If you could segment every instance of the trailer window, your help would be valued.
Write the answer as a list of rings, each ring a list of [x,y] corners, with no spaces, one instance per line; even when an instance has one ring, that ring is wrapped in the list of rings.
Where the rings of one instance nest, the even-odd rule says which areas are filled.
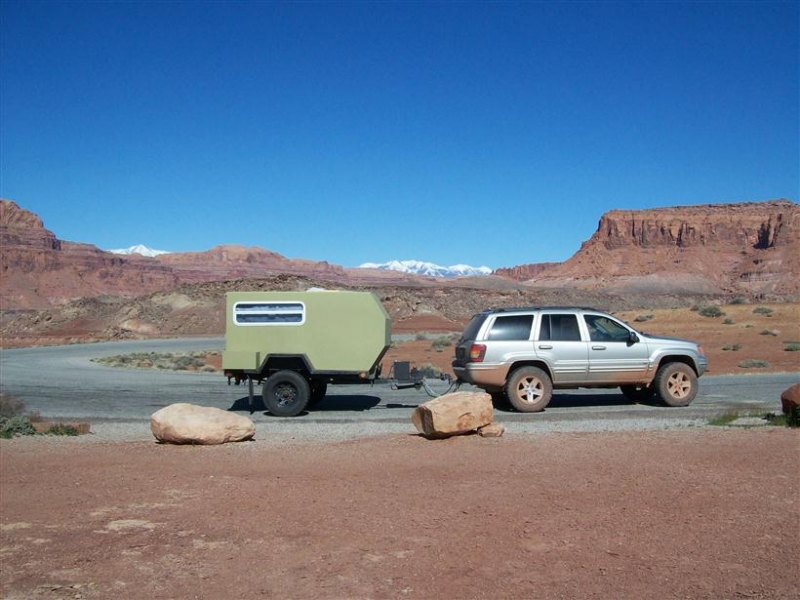
[[[301,302],[271,302],[260,301],[256,302],[236,302],[233,309],[233,320],[236,325],[302,325],[305,321],[305,305]]]

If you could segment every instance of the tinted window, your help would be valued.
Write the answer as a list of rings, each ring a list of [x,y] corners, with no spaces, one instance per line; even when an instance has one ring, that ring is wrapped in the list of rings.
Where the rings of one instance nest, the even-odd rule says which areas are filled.
[[[538,340],[563,341],[580,341],[581,337],[576,314],[544,314],[542,316],[539,336]]]
[[[584,315],[590,334],[591,341],[611,341],[628,342],[630,335],[629,330],[616,321],[604,316],[598,315]]]
[[[498,316],[495,320],[487,337],[490,340],[529,340],[533,319],[533,315],[510,315],[508,316]]]
[[[473,317],[465,329],[459,341],[464,341],[475,340],[479,330],[486,318],[486,314],[481,313],[474,316]]]

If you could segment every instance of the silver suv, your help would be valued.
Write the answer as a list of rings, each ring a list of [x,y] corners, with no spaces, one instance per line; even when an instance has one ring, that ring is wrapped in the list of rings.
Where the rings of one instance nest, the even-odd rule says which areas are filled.
[[[456,345],[453,369],[457,378],[488,391],[496,402],[508,402],[520,412],[542,411],[550,401],[554,389],[620,387],[623,394],[633,401],[646,401],[656,394],[668,406],[685,406],[691,403],[698,391],[698,379],[707,369],[707,360],[701,345],[691,341],[641,333],[607,313],[589,308],[563,307],[536,307],[487,310],[474,316]]]

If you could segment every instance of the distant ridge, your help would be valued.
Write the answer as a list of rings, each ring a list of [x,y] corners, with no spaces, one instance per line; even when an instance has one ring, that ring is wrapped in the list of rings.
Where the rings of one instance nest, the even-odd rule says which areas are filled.
[[[153,257],[164,254],[169,254],[169,251],[167,251],[152,249],[144,245],[138,244],[122,249],[112,249],[107,251],[114,254],[125,255],[130,255],[137,254],[146,257]]]
[[[385,263],[365,263],[357,267],[363,269],[375,269],[387,271],[394,271],[430,277],[442,277],[447,278],[465,276],[477,276],[490,275],[493,270],[486,266],[476,267],[461,264],[444,267],[433,263],[415,260],[393,260]]]

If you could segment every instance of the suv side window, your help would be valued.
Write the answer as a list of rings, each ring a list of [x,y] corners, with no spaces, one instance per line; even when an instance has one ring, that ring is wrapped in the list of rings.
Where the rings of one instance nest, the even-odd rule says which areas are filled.
[[[538,340],[543,341],[581,341],[581,336],[576,314],[544,314],[541,318],[540,330]]]
[[[533,315],[511,315],[507,316],[497,316],[491,328],[487,335],[487,340],[522,341],[530,340],[530,336],[533,319]]]
[[[601,315],[593,315],[585,314],[584,318],[590,333],[590,337],[592,341],[610,341],[627,342],[630,337],[629,330],[613,320]]]

